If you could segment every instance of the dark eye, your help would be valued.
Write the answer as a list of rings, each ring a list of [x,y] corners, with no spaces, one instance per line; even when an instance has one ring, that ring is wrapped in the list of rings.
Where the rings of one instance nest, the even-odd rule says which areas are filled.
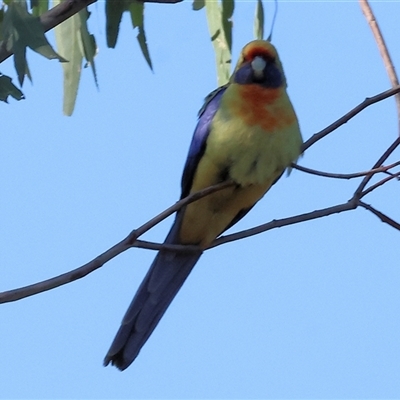
[[[262,57],[269,63],[271,63],[275,64],[276,60],[276,58],[275,57],[268,54],[264,54]]]

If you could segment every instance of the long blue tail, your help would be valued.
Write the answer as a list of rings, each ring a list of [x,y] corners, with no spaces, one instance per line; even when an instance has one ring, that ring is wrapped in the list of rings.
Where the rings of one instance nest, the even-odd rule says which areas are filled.
[[[120,327],[104,360],[105,366],[110,363],[121,370],[126,369],[136,358],[140,350],[151,334],[202,254],[202,251],[186,253],[163,250],[158,253],[130,305],[124,317]],[[177,232],[179,228],[179,214],[165,241],[169,244],[177,243]]]

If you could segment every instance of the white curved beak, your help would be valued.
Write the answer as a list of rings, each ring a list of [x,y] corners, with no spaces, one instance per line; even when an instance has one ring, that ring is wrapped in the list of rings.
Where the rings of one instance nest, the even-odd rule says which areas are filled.
[[[262,78],[263,76],[263,71],[266,65],[266,61],[261,57],[260,56],[256,56],[251,63],[251,66],[253,70],[256,77],[258,78]]]

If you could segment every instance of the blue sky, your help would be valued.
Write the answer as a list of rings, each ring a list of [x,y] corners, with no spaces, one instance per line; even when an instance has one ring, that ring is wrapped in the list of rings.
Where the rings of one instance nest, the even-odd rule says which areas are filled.
[[[206,252],[132,366],[123,373],[101,364],[127,307],[155,254],[148,250],[132,249],[82,280],[36,296],[0,306],[1,396],[7,398],[400,398],[399,364],[400,356],[399,233],[362,209],[275,230]],[[105,48],[104,2],[92,5],[91,28],[101,49],[96,60],[100,89],[95,88],[90,69],[84,70],[74,115],[70,119],[62,115],[62,66],[29,52],[28,59],[33,75],[33,86],[27,81],[23,89],[27,100],[1,105],[0,168],[2,182],[1,213],[0,291],[38,282],[82,265],[122,239],[131,231],[176,201],[179,196],[180,176],[200,105],[216,84],[214,56],[203,11],[193,13],[190,1],[175,5],[147,4],[146,30],[155,73],[151,73],[141,55],[127,15],[124,19],[116,51]],[[281,56],[289,84],[289,93],[297,113],[305,140],[367,98],[391,87],[371,34],[356,2],[320,2],[280,2],[273,40]],[[371,107],[307,151],[300,161],[302,165],[330,172],[352,172],[368,170],[397,135],[397,116],[393,98]],[[359,182],[331,180],[295,172],[281,180],[232,232],[275,219],[334,205],[349,199]],[[396,66],[400,66],[398,2],[373,2],[373,6]],[[243,45],[253,38],[254,1],[238,1],[234,17],[234,61]],[[364,199],[399,222],[398,184],[393,181]],[[144,236],[147,240],[162,241],[171,223],[171,218]],[[1,73],[14,76],[11,59],[1,65]],[[265,6],[268,22],[273,12],[272,2]],[[388,161],[398,161],[399,150]]]

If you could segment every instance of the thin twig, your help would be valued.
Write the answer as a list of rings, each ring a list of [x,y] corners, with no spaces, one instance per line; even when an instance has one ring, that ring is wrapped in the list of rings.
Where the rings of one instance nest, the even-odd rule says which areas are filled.
[[[19,300],[42,292],[47,291],[82,278],[92,272],[99,268],[116,256],[132,247],[141,247],[154,250],[159,250],[163,248],[179,251],[194,251],[196,246],[167,245],[138,241],[132,243],[132,238],[138,230],[135,230],[124,239],[114,246],[91,261],[78,268],[50,279],[43,281],[34,284],[0,293],[0,304]],[[292,217],[272,221],[254,228],[246,230],[230,235],[223,236],[213,242],[209,249],[225,243],[251,236],[264,232],[268,230],[293,224],[353,209],[358,205],[353,201],[352,201],[335,206]],[[200,197],[200,191],[195,196],[187,197],[185,202],[181,201],[175,204],[173,207],[180,203],[181,207],[187,204],[191,201],[194,201]],[[158,215],[167,218],[172,212],[165,211]],[[211,188],[207,188],[207,192],[201,191],[204,196],[210,193]],[[219,191],[227,186],[220,185]],[[219,190],[215,184],[213,191]],[[171,206],[168,210],[172,210]]]
[[[378,168],[382,165],[393,152],[400,144],[400,137],[397,137],[396,139],[388,148],[373,166],[372,169]],[[361,194],[366,186],[370,180],[372,176],[365,176],[365,177],[362,181],[359,186],[356,190],[354,194],[354,196],[360,198]]]
[[[267,223],[245,230],[240,231],[233,234],[222,236],[214,240],[213,242],[206,250],[219,246],[226,243],[249,237],[277,228],[315,219],[350,210],[357,208],[357,201],[353,199],[345,203],[330,207],[313,211],[308,213],[301,214],[291,217],[271,221]],[[134,247],[156,250],[165,249],[179,251],[193,251],[197,250],[197,246],[168,245],[145,241],[138,240],[134,243]]]
[[[357,208],[357,201],[351,199],[350,201],[334,206],[290,217],[272,221],[255,227],[250,229],[244,230],[236,233],[223,236],[220,237],[213,242],[210,247],[211,248],[230,242],[248,237],[273,229],[315,219],[350,210]]]
[[[396,174],[391,175],[383,179],[371,186],[361,193],[359,197],[360,199],[373,191],[379,187],[385,184],[391,180],[394,179],[399,179],[400,175],[400,173],[396,173]]]
[[[182,199],[158,215],[147,222],[137,229],[131,232],[127,239],[129,239],[132,245],[136,239],[152,228],[163,220],[177,211],[182,208],[182,207],[199,199],[220,190],[230,187],[235,186],[235,183],[232,181],[227,181],[209,187],[194,193]]]
[[[217,191],[233,185],[233,182],[223,182],[223,183],[215,185],[195,193],[179,201],[139,228],[133,231],[124,239],[91,261],[73,270],[55,277],[30,285],[16,289],[3,292],[0,293],[0,304],[17,300],[50,290],[63,285],[84,277],[102,266],[116,256],[132,247],[135,239],[144,233],[158,223],[184,206],[205,196]],[[189,252],[191,249],[187,249]]]
[[[361,103],[353,109],[337,120],[326,128],[315,134],[305,142],[302,147],[302,153],[318,141],[330,133],[346,123],[355,116],[366,108],[375,103],[379,102],[400,92],[400,86],[393,87],[395,88],[390,89],[372,97],[366,99]]]
[[[158,251],[161,250],[165,250],[181,252],[188,252],[186,253],[197,252],[199,249],[199,247],[194,245],[187,245],[173,244],[159,243],[141,240],[137,240],[130,246],[133,247],[138,248]]]
[[[394,65],[391,58],[386,44],[378,23],[372,9],[369,4],[368,0],[360,0],[360,6],[363,13],[370,27],[376,42],[383,61],[386,70],[390,81],[393,88],[399,85],[399,81],[396,73]],[[396,101],[398,118],[399,130],[399,136],[400,134],[400,93],[395,96]]]
[[[400,224],[381,212],[377,210],[370,205],[363,202],[359,201],[359,205],[366,209],[370,211],[375,215],[383,222],[388,224],[394,228],[398,230],[400,230]]]
[[[73,270],[49,279],[33,284],[12,290],[6,291],[0,293],[0,304],[3,303],[19,300],[42,292],[47,291],[82,278],[99,268],[116,256],[130,248],[130,245],[128,244],[126,238],[103,253],[91,261]]]
[[[314,175],[331,178],[340,179],[351,179],[371,175],[378,173],[386,172],[391,169],[399,165],[400,165],[400,160],[394,163],[387,166],[384,166],[367,171],[355,173],[342,174],[336,173],[331,173],[317,170],[298,165],[299,164],[292,163],[291,167],[300,171]]]

